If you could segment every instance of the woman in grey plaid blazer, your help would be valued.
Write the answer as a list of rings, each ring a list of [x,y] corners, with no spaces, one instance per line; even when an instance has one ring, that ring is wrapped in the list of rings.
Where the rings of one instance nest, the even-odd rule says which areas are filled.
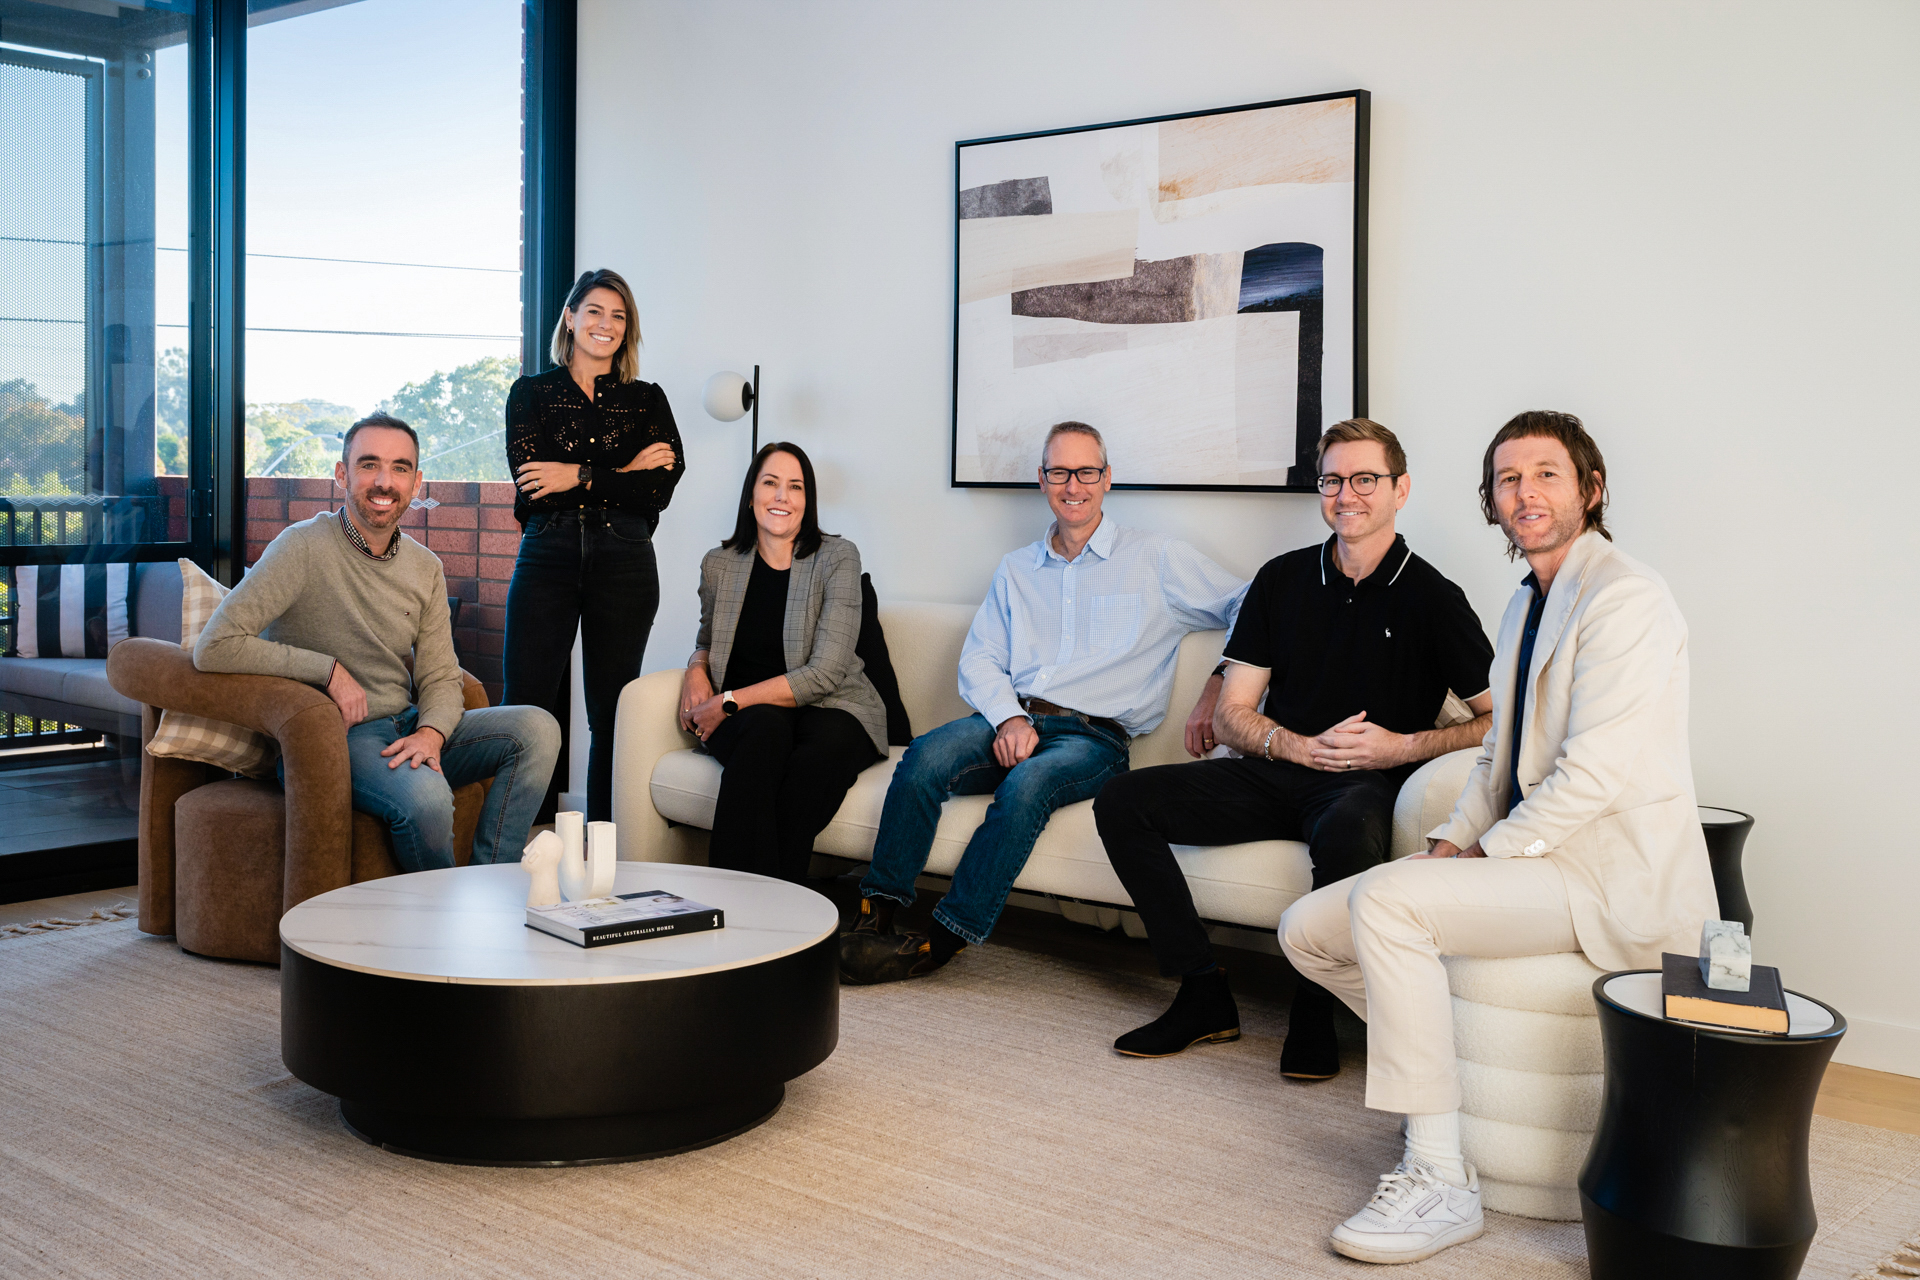
[[[855,651],[862,618],[861,565],[854,543],[819,531],[813,469],[798,445],[777,441],[760,449],[745,477],[733,536],[703,557],[700,589],[701,621],[697,644],[683,680],[680,714],[683,724],[724,767],[710,839],[709,864],[804,882],[814,840],[832,818],[860,771],[887,754],[886,710]]]

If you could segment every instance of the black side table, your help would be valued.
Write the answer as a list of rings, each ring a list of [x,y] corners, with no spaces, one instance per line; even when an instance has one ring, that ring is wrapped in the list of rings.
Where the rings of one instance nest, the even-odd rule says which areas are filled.
[[[1839,1013],[1821,1002],[1788,992],[1790,1033],[1783,1037],[1714,1030],[1665,1019],[1658,970],[1607,974],[1593,984],[1603,1042],[1605,1081],[1601,1118],[1578,1182],[1593,1280],[1650,1280],[1670,1276],[1701,1280],[1792,1280],[1799,1272],[1817,1227],[1807,1171],[1811,1111],[1823,1072],[1847,1026]]]
[[[1754,915],[1744,884],[1742,857],[1745,842],[1755,823],[1753,816],[1738,811],[1720,807],[1698,806],[1698,812],[1709,855],[1721,919],[1741,922],[1749,936],[1753,935]]]

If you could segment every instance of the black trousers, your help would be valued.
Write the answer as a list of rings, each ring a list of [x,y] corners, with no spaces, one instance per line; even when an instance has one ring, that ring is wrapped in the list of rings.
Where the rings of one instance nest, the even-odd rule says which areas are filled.
[[[725,719],[706,740],[705,750],[724,765],[709,847],[709,865],[805,883],[814,841],[834,816],[860,771],[880,758],[870,737],[857,718],[844,710],[813,706],[789,708],[756,703]]]
[[[649,519],[624,512],[541,513],[532,517],[525,528],[507,595],[503,703],[548,708],[565,724],[566,691],[560,685],[578,632],[583,650],[583,686],[591,743],[588,758],[588,821],[611,821],[611,783],[616,709],[621,690],[638,675],[659,600],[659,584]]]
[[[1325,772],[1290,763],[1250,758],[1229,758],[1155,767],[1122,775],[1109,782],[1095,801],[1094,817],[1111,863],[1136,905],[1163,975],[1184,977],[1213,965],[1214,953],[1170,844],[1221,845],[1268,839],[1300,839],[1309,844],[1316,890],[1384,862],[1390,850],[1393,803],[1411,767],[1381,771]]]

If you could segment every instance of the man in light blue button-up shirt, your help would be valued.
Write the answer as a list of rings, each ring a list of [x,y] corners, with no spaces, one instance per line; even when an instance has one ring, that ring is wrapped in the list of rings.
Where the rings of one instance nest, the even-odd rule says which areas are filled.
[[[1178,539],[1117,526],[1101,514],[1112,476],[1099,434],[1084,423],[1061,423],[1048,436],[1038,479],[1056,519],[1042,540],[1004,556],[966,640],[959,666],[959,693],[978,713],[917,737],[893,774],[863,895],[861,923],[842,940],[842,979],[857,983],[890,981],[934,972],[967,943],[984,942],[1053,810],[1097,795],[1106,781],[1127,769],[1130,739],[1153,730],[1166,715],[1180,640],[1191,631],[1232,627],[1247,584]],[[915,899],[914,882],[927,863],[942,804],[949,796],[989,793],[995,797],[960,861],[950,890],[935,910],[931,935],[894,933],[892,915]]]

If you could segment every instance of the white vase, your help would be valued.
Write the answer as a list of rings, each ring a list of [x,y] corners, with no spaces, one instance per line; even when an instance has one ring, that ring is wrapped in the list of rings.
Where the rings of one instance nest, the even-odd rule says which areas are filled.
[[[616,824],[606,821],[587,823],[587,862],[589,871],[591,896],[603,897],[611,894],[614,888],[617,856]]]
[[[555,814],[554,832],[560,840],[562,848],[559,870],[560,885],[566,898],[572,901],[579,901],[592,896],[588,891],[592,882],[587,870],[584,824],[584,815],[577,811],[562,811]]]

